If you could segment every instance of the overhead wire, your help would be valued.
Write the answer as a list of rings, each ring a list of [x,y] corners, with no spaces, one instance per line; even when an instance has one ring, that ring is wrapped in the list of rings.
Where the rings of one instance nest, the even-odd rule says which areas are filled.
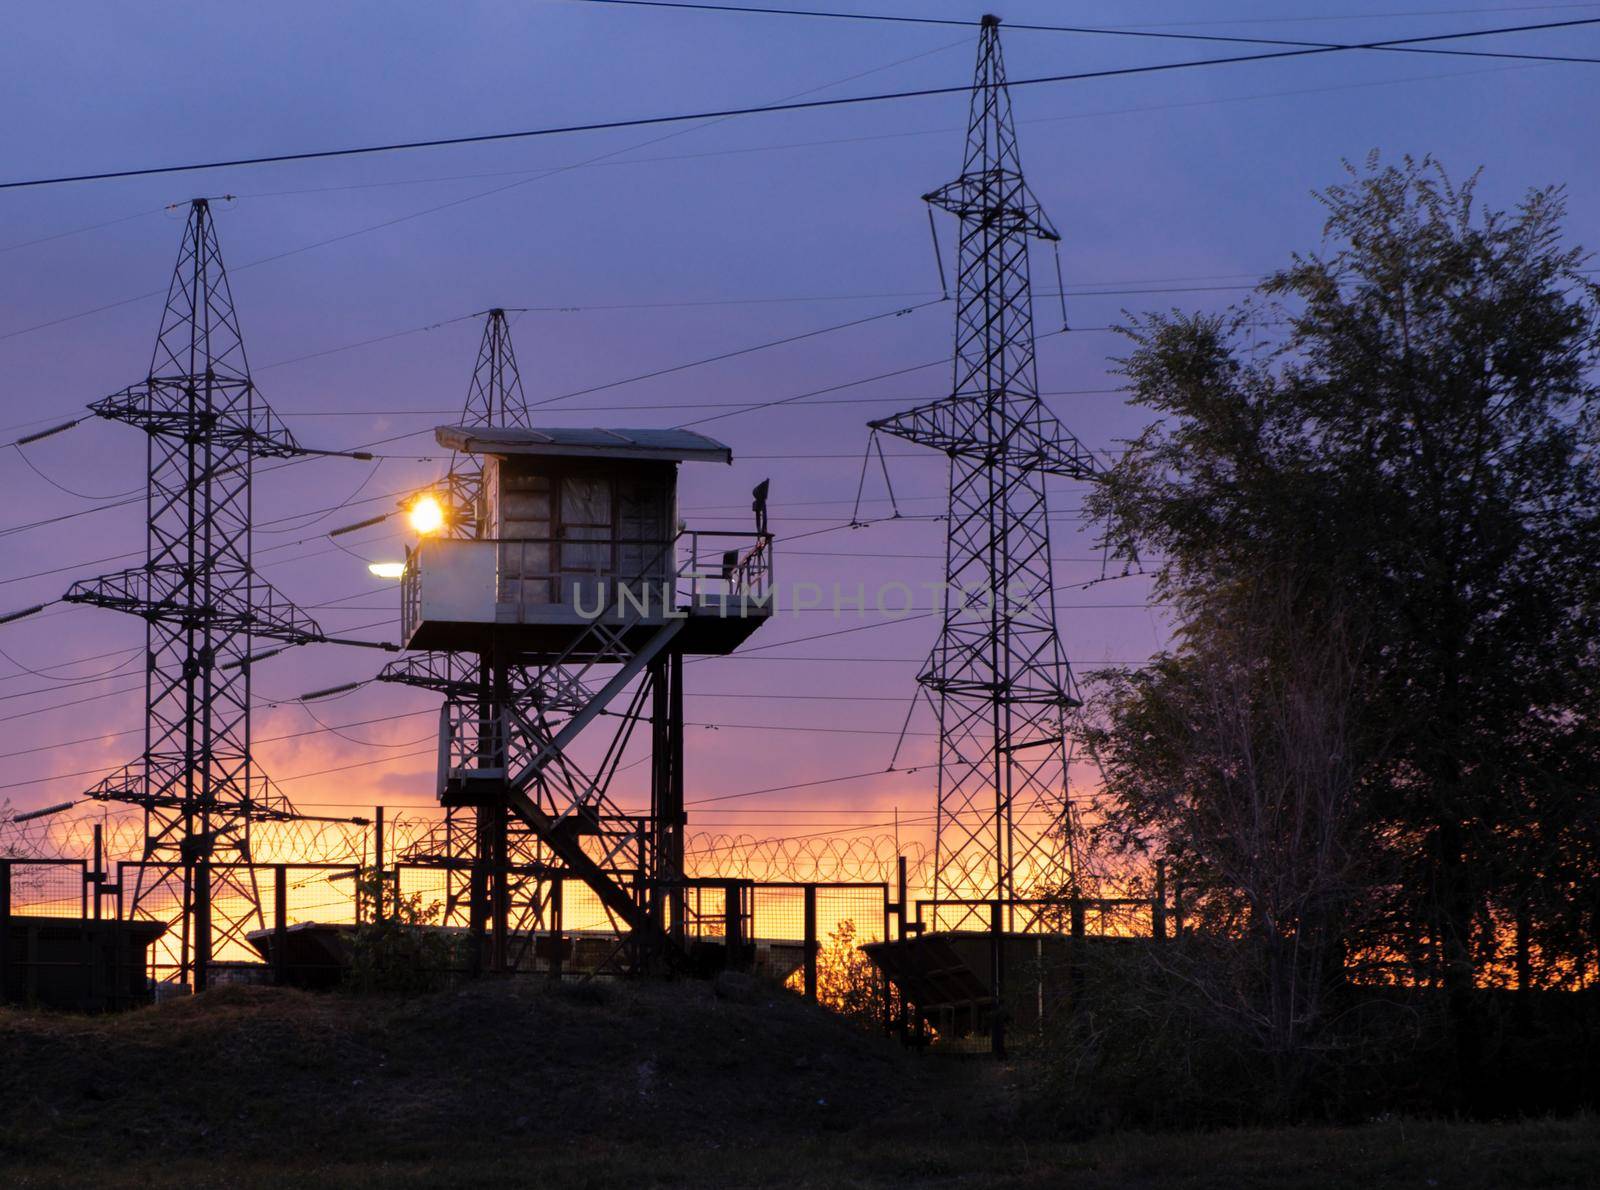
[[[800,333],[662,368],[532,402],[529,407],[542,407],[622,386],[655,378],[773,348],[787,345],[832,333],[865,325],[885,319],[903,317],[947,300],[941,297],[906,307],[900,307],[810,331]]]
[[[1291,89],[1073,113],[1059,116],[1017,119],[1019,126],[1253,101],[1422,82],[1440,81],[1535,68],[1535,64],[1481,70],[1437,73]],[[662,163],[948,134],[965,130],[954,126],[768,144],[610,161],[595,161],[580,168]],[[540,168],[439,175],[276,191],[240,192],[237,198],[253,199],[439,183],[509,176],[524,177],[543,172]],[[700,302],[664,303],[558,305],[534,309],[565,312],[601,309],[641,309],[659,306],[742,305],[771,301],[821,301],[924,296],[916,293],[857,295],[825,295],[787,299],[728,299]],[[164,207],[142,211],[85,227],[76,228],[1,248],[0,252],[75,235],[161,212]],[[1594,5],[1529,6],[1529,10],[1561,7],[1593,9]],[[369,341],[373,342],[433,328],[420,327]],[[1338,18],[1271,18],[1273,22],[1292,19],[1321,20]],[[1501,11],[1499,10],[1439,10],[1443,13],[1462,11]]]
[[[260,155],[181,164],[94,171],[0,182],[0,190],[35,188],[65,184],[392,153],[461,145],[483,144],[753,115],[838,108],[970,92],[971,83],[851,96],[749,105],[687,113],[679,113],[347,147]],[[1110,68],[1007,80],[1012,89],[1024,87],[1347,52],[1391,51],[1545,62],[1596,64],[1600,58],[1438,48],[1428,43],[1597,25],[1600,18],[1578,18],[1357,43],[1294,43],[1255,39],[1262,43],[1295,46],[1264,53]],[[1182,36],[1088,27],[1051,27],[1051,31],[1176,37]],[[751,9],[758,12],[839,17],[844,14]],[[1249,39],[1191,36],[1196,40],[1245,41]],[[604,0],[616,3],[641,3],[645,0]],[[923,18],[896,18],[916,22]]]
[[[1067,25],[1004,21],[1002,26],[1009,31],[1058,33],[1154,40],[1255,45],[1326,51],[1361,50],[1375,52],[1504,58],[1578,62],[1600,62],[1600,58],[1530,56],[1509,52],[1419,48],[1417,43],[1595,24],[1593,18],[1576,18],[1570,21],[1550,22],[1535,25],[1359,43],[1296,40],[1232,34],[1208,34],[1175,32],[1154,28]],[[690,0],[571,0],[583,4],[651,9],[678,9],[746,15],[788,16],[870,23],[911,24],[925,26],[979,28],[983,22],[969,19],[694,2]]]
[[[158,214],[167,208],[163,207],[148,208],[126,215],[26,240],[0,245],[0,254],[6,253],[74,236]]]
[[[234,267],[234,273],[315,250],[483,199],[544,179],[591,166],[725,121],[743,113],[733,112],[703,118],[691,128],[677,129],[643,141],[604,152],[577,162],[549,168],[518,180],[409,212],[256,259]],[[0,334],[0,341],[37,331],[160,295],[165,290],[154,290],[118,301]],[[953,48],[956,42],[912,55],[798,92],[788,98],[807,95]]]
[[[11,442],[10,446],[32,472],[51,486],[64,493],[81,499],[96,500],[107,500],[124,498],[144,490],[144,485],[114,493],[100,494],[81,492],[65,485],[54,479],[37,466],[29,457],[21,444]]]
[[[1424,82],[1441,81],[1534,68],[1539,64],[1479,70],[1438,73],[1333,84],[1321,87],[1289,89],[1074,113],[1058,116],[1017,119],[1018,125],[1027,125],[1180,109]],[[966,129],[949,126],[875,134],[762,144],[705,151],[593,162],[580,168],[626,166],[744,155],[962,132]],[[237,198],[253,199],[444,183],[509,176],[524,177],[543,172],[543,168],[447,174],[284,190],[239,192]],[[0,253],[47,242],[156,214],[167,207],[147,209],[95,224],[83,226],[2,247]],[[1544,5],[1501,8],[1435,10],[1433,15],[1557,9],[1596,8],[1596,4]],[[1248,20],[1258,23],[1370,19],[1389,14],[1359,14],[1348,17],[1255,17]],[[847,295],[839,297],[823,296],[800,299],[732,299],[720,302],[683,304],[746,304],[768,300],[856,300]],[[550,310],[649,308],[644,306],[553,306]],[[1237,20],[1214,22],[1166,22],[1162,25],[1227,24],[1245,23]],[[863,297],[922,296],[917,294],[876,294]],[[1418,12],[1403,15],[1426,15]]]

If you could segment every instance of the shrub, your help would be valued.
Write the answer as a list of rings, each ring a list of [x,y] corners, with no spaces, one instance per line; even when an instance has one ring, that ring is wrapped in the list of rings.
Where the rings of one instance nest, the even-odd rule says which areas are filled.
[[[420,893],[403,894],[390,875],[368,867],[358,875],[358,924],[351,941],[345,988],[360,993],[426,992],[442,987],[452,970],[461,966],[468,941],[435,929],[443,913],[439,901],[425,902]]]

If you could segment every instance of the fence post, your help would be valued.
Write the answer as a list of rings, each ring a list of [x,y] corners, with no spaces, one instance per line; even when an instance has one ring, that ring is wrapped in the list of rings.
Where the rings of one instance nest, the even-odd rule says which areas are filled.
[[[552,981],[560,982],[562,975],[564,937],[562,895],[563,880],[559,874],[554,877],[550,898],[551,943],[550,970]]]
[[[888,944],[898,937],[906,937],[906,886],[904,882],[906,863],[901,855],[901,881],[898,906],[890,901],[890,885],[883,886],[883,943]],[[894,987],[887,972],[880,969],[878,973],[878,998],[882,999],[883,1017],[883,1033],[893,1033],[897,1023],[901,1024],[894,1016]],[[898,932],[894,926],[896,911],[901,915]]]
[[[1166,868],[1165,861],[1157,861],[1155,872],[1155,885],[1152,903],[1152,936],[1158,942],[1165,940],[1167,932],[1166,909]]]
[[[208,985],[211,956],[211,869],[209,859],[202,859],[195,865],[194,890],[193,988],[196,993],[203,992]]]
[[[903,942],[907,936],[908,912],[908,874],[906,857],[902,854],[897,856],[897,899],[894,908],[897,941]],[[903,1042],[907,1035],[908,1019],[908,1006],[902,989],[899,999],[898,1013],[894,1001],[892,980],[884,973],[883,980],[886,1023],[892,1028],[897,1029]],[[884,937],[888,938],[888,923],[886,922]]]
[[[386,910],[385,904],[386,880],[384,865],[385,837],[384,806],[378,804],[374,809],[373,829],[374,833],[374,860],[376,899],[374,910],[374,920],[380,924],[384,921]]]
[[[288,882],[287,865],[280,863],[274,865],[274,894],[273,943],[272,950],[274,983],[280,987],[287,983],[287,903]]]
[[[81,985],[83,989],[82,1008],[92,1011],[98,1006],[97,996],[104,990],[99,986],[98,967],[94,960],[94,949],[99,940],[89,917],[89,890],[92,878],[88,862],[79,861],[80,881],[80,913],[79,917]]]
[[[485,949],[487,942],[487,903],[488,887],[487,874],[479,856],[475,856],[471,862],[469,877],[469,929],[471,941],[471,975],[481,976],[484,969]]]
[[[816,906],[816,884],[809,883],[804,886],[803,901],[804,962],[804,996],[811,1001],[817,1000],[817,954],[818,948]]]
[[[1001,1059],[1005,1058],[1004,987],[1004,957],[1003,902],[997,898],[990,903],[991,980],[993,1000],[991,1010],[991,1051],[994,1056]]]
[[[86,883],[86,893],[89,883],[93,886],[93,896],[92,919],[99,921],[102,916],[101,900],[105,881],[105,874],[103,856],[103,825],[97,822],[93,828],[93,868]]]
[[[10,954],[11,876],[11,860],[0,858],[0,1004],[7,1000],[9,990]]]
[[[725,964],[730,969],[737,969],[741,965],[744,945],[744,934],[742,912],[741,886],[737,880],[729,880],[724,885],[724,924]]]
[[[906,936],[907,924],[908,880],[907,861],[903,854],[897,857],[897,902],[895,906],[898,930],[897,939],[903,941]]]

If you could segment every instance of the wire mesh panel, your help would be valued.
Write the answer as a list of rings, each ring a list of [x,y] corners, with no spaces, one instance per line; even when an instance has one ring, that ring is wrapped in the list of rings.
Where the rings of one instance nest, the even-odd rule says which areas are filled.
[[[359,921],[359,869],[352,866],[285,865],[287,884],[287,924],[291,926],[311,922],[334,925],[353,925]]]
[[[883,1019],[886,984],[860,946],[886,937],[889,899],[886,884],[775,883],[754,885],[751,891],[755,971],[815,998],[825,1006],[865,1022]]]
[[[580,880],[563,880],[562,907],[564,929],[570,934],[615,935],[618,927],[597,895]]]
[[[886,885],[844,886],[823,885],[816,889],[816,916],[818,941],[825,944],[832,938],[857,946],[885,940],[888,897]]]
[[[467,897],[458,895],[459,880],[453,879],[454,874],[447,868],[405,864],[396,866],[393,875],[400,902],[424,924],[465,928],[470,925],[470,907]]]
[[[170,881],[154,879],[156,868],[148,869],[140,861],[125,861],[118,864],[117,884],[122,891],[119,898],[122,915],[131,919],[159,922],[170,927],[150,949],[151,974],[158,981],[178,978],[185,939],[179,922],[182,917],[182,891],[180,886]],[[134,890],[139,889],[141,878],[149,884],[135,907]]]
[[[757,885],[753,889],[754,909],[754,931],[756,939],[799,943],[806,939],[803,887],[798,885]]]
[[[10,913],[17,916],[78,918],[85,915],[86,879],[87,865],[81,860],[9,860],[10,876]]]
[[[1086,907],[1084,930],[1090,937],[1151,938],[1155,931],[1155,910],[1152,902],[1143,900],[1121,900],[1113,901],[1092,902]]]
[[[258,963],[262,956],[249,942],[249,935],[269,925],[275,885],[273,868],[254,865],[236,865],[211,870],[211,933],[210,958],[213,963]]]

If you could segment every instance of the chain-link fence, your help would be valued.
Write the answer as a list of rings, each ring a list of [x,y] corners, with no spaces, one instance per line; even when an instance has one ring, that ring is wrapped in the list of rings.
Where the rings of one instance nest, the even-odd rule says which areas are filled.
[[[90,915],[88,865],[85,861],[66,859],[30,859],[0,860],[8,872],[9,882],[7,906],[11,915],[47,918],[81,918]]]
[[[112,902],[110,917],[102,918],[107,892],[103,875],[80,860],[59,860],[0,858],[0,1001],[47,1005],[93,1011],[131,1006],[146,999],[145,952],[160,927],[143,928],[119,921]]]
[[[872,959],[888,978],[902,1004],[901,1022],[910,1037],[956,1051],[1004,1053],[1008,1044],[1026,1043],[1041,1036],[1050,1017],[1070,1007],[1091,957],[1112,948],[1159,944],[1184,932],[1182,898],[1160,878],[1150,897],[1097,898],[1070,896],[1030,899],[981,900],[948,898],[915,900],[901,940],[888,944],[867,944]]]
[[[93,921],[97,905],[107,921],[139,928],[123,932],[141,948],[119,953],[115,962],[138,972],[133,982],[80,972],[82,981],[116,984],[121,1001],[148,998],[155,988],[240,981],[330,986],[345,979],[377,926],[444,940],[409,952],[417,962],[439,965],[432,973],[451,979],[486,973],[574,980],[619,976],[662,964],[581,880],[537,866],[512,867],[500,880],[459,862],[395,863],[382,870],[351,863],[218,863],[183,865],[127,860],[116,862],[114,879],[81,860],[4,860],[7,919]],[[882,1018],[890,989],[859,947],[898,936],[885,883],[772,882],[714,877],[636,893],[654,905],[661,931],[701,974],[725,968],[747,971],[846,1012]],[[13,976],[36,964],[45,935],[34,933],[10,963]],[[14,951],[24,934],[10,931]],[[495,895],[507,903],[496,912]]]

